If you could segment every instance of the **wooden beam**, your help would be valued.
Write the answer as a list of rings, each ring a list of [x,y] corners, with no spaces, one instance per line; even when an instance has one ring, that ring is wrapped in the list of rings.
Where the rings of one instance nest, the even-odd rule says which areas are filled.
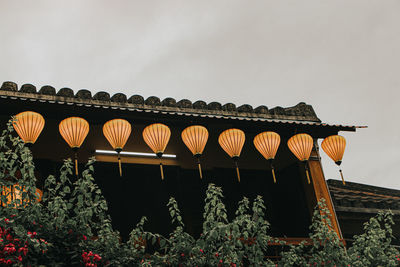
[[[333,229],[335,230],[341,240],[343,240],[343,238],[340,227],[338,222],[336,213],[334,208],[332,199],[326,182],[321,163],[321,159],[319,153],[319,148],[318,144],[317,139],[314,139],[314,145],[309,162],[309,168],[313,186],[315,194],[316,200],[318,202],[323,198],[329,211],[331,215],[330,217]]]

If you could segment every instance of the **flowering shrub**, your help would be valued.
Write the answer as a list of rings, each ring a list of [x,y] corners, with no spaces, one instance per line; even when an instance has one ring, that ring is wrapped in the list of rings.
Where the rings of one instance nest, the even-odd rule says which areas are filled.
[[[27,263],[31,262],[27,257],[32,256],[39,254],[45,254],[49,246],[48,242],[38,236],[37,232],[19,232],[22,230],[15,223],[13,219],[4,218],[3,222],[0,225],[0,264],[7,265],[11,265],[17,263]]]
[[[132,230],[128,242],[121,242],[119,232],[113,229],[106,202],[93,177],[93,159],[89,160],[86,168],[77,179],[73,174],[73,165],[71,160],[66,160],[61,168],[59,176],[51,175],[44,181],[43,200],[39,204],[36,200],[36,181],[31,152],[18,137],[14,137],[11,123],[0,137],[0,188],[9,187],[17,182],[22,189],[22,198],[18,200],[18,204],[4,192],[0,195],[0,266],[10,265],[19,266],[81,266],[90,267],[113,266],[218,266],[222,267],[257,266],[400,266],[400,252],[391,244],[393,219],[390,212],[379,214],[364,225],[365,233],[354,237],[354,245],[347,250],[332,229],[328,210],[322,199],[315,211],[311,228],[310,243],[304,242],[282,253],[282,259],[274,262],[266,257],[268,253],[268,244],[281,242],[269,236],[269,224],[265,219],[265,206],[261,196],[251,201],[244,197],[238,204],[238,208],[233,219],[229,221],[223,199],[222,189],[210,183],[206,194],[203,218],[203,232],[197,240],[186,232],[181,213],[175,199],[171,198],[167,206],[174,229],[167,237],[146,231],[145,226],[147,220],[144,216]]]
[[[101,259],[102,259],[100,255],[96,254],[91,251],[87,252],[84,251],[82,254],[82,261],[84,266],[87,267],[97,267],[97,263],[101,261]]]

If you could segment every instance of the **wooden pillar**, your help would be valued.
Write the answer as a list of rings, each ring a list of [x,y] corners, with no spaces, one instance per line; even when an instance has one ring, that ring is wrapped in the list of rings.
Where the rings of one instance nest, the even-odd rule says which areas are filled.
[[[331,220],[332,226],[337,233],[340,239],[343,240],[343,238],[337,218],[329,190],[326,182],[321,163],[321,159],[319,153],[319,148],[318,144],[317,139],[314,139],[314,145],[309,162],[309,168],[316,199],[317,203],[321,198],[324,198],[326,203],[327,208],[328,208],[331,215]]]

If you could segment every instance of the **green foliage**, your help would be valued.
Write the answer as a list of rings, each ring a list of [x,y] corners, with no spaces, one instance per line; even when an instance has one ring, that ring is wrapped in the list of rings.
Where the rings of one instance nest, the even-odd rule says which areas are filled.
[[[399,252],[391,243],[393,238],[392,232],[393,218],[393,214],[390,210],[385,212],[381,211],[377,216],[372,218],[364,224],[364,233],[358,236],[355,236],[353,245],[348,252],[351,260],[351,266],[398,266],[400,261]]]
[[[4,263],[1,259],[10,260],[16,266],[233,266],[398,266],[399,259],[399,251],[391,245],[393,220],[390,212],[380,213],[364,225],[365,234],[354,237],[354,245],[347,251],[342,242],[332,228],[329,211],[322,199],[314,213],[309,242],[304,242],[296,246],[289,246],[289,250],[283,253],[281,262],[273,262],[267,258],[268,246],[271,242],[284,244],[269,235],[269,224],[265,219],[265,204],[259,195],[252,201],[244,197],[239,203],[234,217],[230,222],[223,200],[222,188],[210,184],[206,192],[203,217],[203,232],[197,240],[186,232],[182,214],[175,199],[171,197],[167,205],[174,229],[167,237],[144,230],[147,218],[143,217],[132,230],[127,242],[121,241],[119,232],[113,229],[108,211],[107,203],[94,179],[94,159],[90,159],[80,176],[76,177],[73,172],[73,164],[71,160],[65,160],[58,174],[48,176],[44,184],[44,193],[42,201],[37,203],[35,169],[31,152],[18,137],[14,137],[12,125],[10,121],[0,137],[0,185],[2,189],[0,215],[0,235],[3,240],[0,245],[0,265]],[[22,197],[11,200],[9,188],[17,184],[16,189],[22,190]],[[9,253],[8,247],[13,246],[19,250]]]
[[[324,198],[318,204],[318,205],[314,212],[312,223],[310,227],[311,233],[309,237],[310,239],[310,243],[304,241],[299,245],[296,246],[292,245],[289,251],[283,253],[280,265],[285,266],[347,266],[349,262],[349,259],[344,245],[333,228],[330,218],[330,213],[327,207]]]

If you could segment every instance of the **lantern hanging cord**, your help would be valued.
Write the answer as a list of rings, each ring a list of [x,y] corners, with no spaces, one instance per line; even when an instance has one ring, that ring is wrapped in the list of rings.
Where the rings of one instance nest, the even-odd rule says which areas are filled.
[[[345,182],[341,168],[339,168],[339,170],[341,177],[343,185],[346,185],[346,182]]]

